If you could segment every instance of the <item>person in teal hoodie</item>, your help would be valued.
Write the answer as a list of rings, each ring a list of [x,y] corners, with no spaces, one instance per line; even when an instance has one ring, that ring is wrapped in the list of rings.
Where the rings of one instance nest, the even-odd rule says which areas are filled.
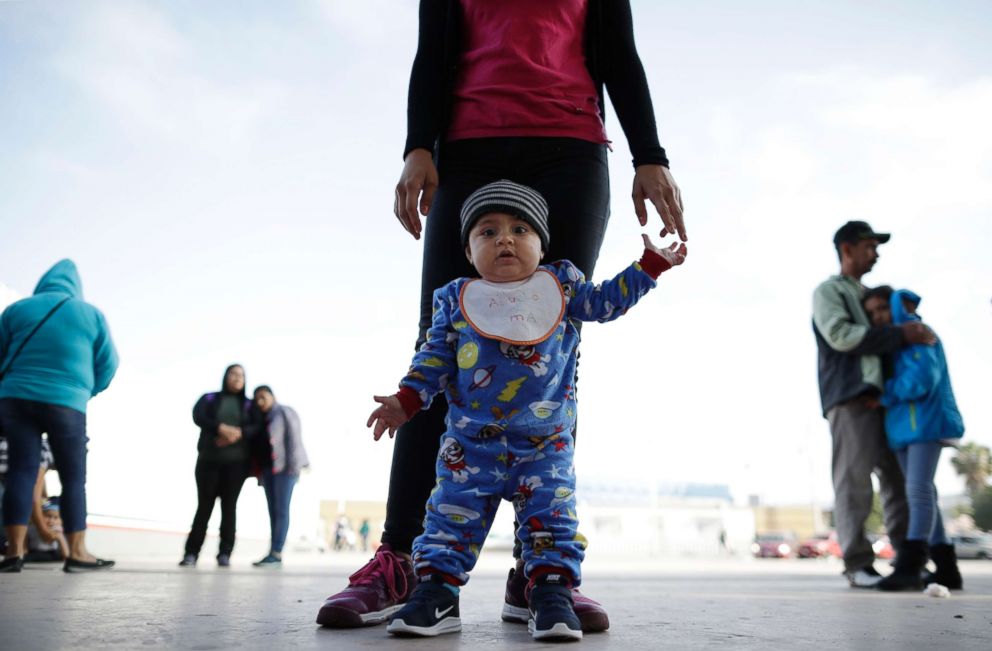
[[[885,591],[921,589],[926,582],[935,582],[951,589],[960,589],[963,584],[953,547],[946,536],[938,506],[934,477],[942,448],[963,436],[964,425],[954,397],[943,347],[939,339],[934,346],[914,345],[902,349],[893,359],[893,376],[886,380],[881,402],[886,410],[885,424],[888,443],[895,453],[905,476],[910,515],[906,540],[898,551],[894,572],[876,586]],[[921,301],[920,296],[908,290],[893,291],[891,287],[883,286],[867,291],[863,302],[874,326],[895,325],[922,321],[916,310]],[[936,572],[921,577],[928,555],[936,562]]]
[[[0,316],[0,369],[5,370],[0,386],[0,427],[9,442],[9,467],[3,505],[4,523],[9,543],[6,557],[0,564],[0,572],[21,571],[25,549],[25,539],[41,447],[42,433],[47,432],[62,486],[61,510],[70,552],[63,569],[70,572],[112,568],[113,562],[94,557],[86,548],[86,408],[88,400],[108,388],[118,367],[118,358],[105,317],[98,309],[83,300],[81,280],[72,260],[64,259],[55,264],[40,280],[32,296],[9,305]],[[58,305],[48,320],[31,336],[32,330]]]

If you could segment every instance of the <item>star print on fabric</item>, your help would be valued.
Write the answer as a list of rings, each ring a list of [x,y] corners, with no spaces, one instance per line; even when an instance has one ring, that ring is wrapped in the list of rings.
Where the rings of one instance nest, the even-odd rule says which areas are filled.
[[[558,452],[562,451],[568,447],[567,441],[559,439],[554,442],[555,451]]]
[[[470,404],[470,405],[473,410],[477,410],[481,408],[481,402],[477,400],[473,400]]]
[[[501,453],[494,458],[498,462],[505,463],[508,461],[508,457],[505,453]]]
[[[566,412],[569,418],[574,418],[574,410],[570,407],[566,409]]]
[[[552,517],[557,518],[561,517],[561,511],[557,509],[552,511]]]
[[[496,469],[492,469],[494,470],[488,471],[495,477],[497,481],[505,481],[509,479],[509,475]]]
[[[564,337],[564,334],[560,333],[555,336],[555,337],[557,341],[563,341]]]
[[[551,478],[561,478],[561,468],[554,464],[553,463],[547,473]]]

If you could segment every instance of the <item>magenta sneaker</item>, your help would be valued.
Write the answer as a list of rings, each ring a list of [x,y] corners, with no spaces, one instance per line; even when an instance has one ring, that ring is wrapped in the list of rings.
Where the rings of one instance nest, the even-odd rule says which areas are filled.
[[[340,628],[350,628],[383,623],[405,603],[416,582],[411,562],[393,552],[389,544],[382,544],[368,563],[350,577],[348,588],[327,598],[318,612],[316,622],[322,626]]]
[[[517,573],[512,567],[507,578],[504,603],[502,611],[502,619],[507,622],[528,623],[530,616],[527,598],[525,593],[528,582],[522,573]],[[589,633],[606,631],[609,627],[609,618],[605,609],[596,601],[580,593],[579,589],[573,588],[572,593],[574,605],[574,610],[579,619],[583,633]]]

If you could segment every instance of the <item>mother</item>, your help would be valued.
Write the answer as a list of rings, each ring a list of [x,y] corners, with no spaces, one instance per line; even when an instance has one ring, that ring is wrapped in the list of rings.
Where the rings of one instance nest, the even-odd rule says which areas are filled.
[[[410,79],[405,163],[395,194],[394,211],[402,226],[418,240],[422,233],[420,214],[428,216],[424,247],[419,347],[430,324],[432,292],[457,277],[473,275],[459,239],[458,215],[464,199],[482,184],[505,178],[534,187],[548,200],[552,243],[547,259],[570,259],[591,279],[609,218],[608,140],[604,126],[604,86],[608,91],[634,157],[634,210],[642,226],[647,223],[646,199],[653,203],[664,224],[662,231],[686,239],[680,193],[669,172],[667,155],[659,143],[645,74],[635,48],[628,0],[500,0],[421,0],[419,16],[419,44]],[[324,601],[316,622],[326,626],[355,626],[383,622],[406,600],[414,579],[409,556],[414,538],[421,533],[426,501],[434,483],[434,469],[447,403],[437,398],[428,411],[423,411],[397,432],[382,543],[373,559],[352,576],[348,588]],[[509,621],[528,621],[522,573],[516,568],[510,571],[502,617]],[[586,632],[606,630],[610,622],[601,605],[576,593],[575,609]]]

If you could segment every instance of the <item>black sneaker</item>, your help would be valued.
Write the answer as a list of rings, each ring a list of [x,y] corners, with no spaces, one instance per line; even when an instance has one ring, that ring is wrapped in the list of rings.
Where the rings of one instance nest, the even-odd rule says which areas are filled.
[[[560,574],[545,574],[537,579],[530,592],[528,600],[530,615],[527,627],[535,640],[562,641],[582,640],[583,635],[580,622],[574,611],[574,607],[571,588],[566,577]]]
[[[387,632],[395,635],[406,636],[422,636],[429,637],[461,631],[461,623],[459,613],[459,598],[453,591],[446,587],[439,577],[428,575],[420,579],[420,583],[415,587],[407,602],[391,619],[387,627]]]
[[[193,554],[185,554],[183,558],[178,565],[181,567],[195,567],[197,562],[197,556]]]
[[[275,554],[270,553],[260,560],[252,563],[253,567],[270,568],[277,568],[282,566],[281,558],[274,555]]]
[[[219,567],[230,567],[230,555],[221,553],[217,557],[217,563]]]
[[[882,577],[875,569],[873,565],[870,564],[862,568],[855,570],[846,570],[842,573],[847,579],[851,587],[858,588],[875,588],[877,584],[881,581]]]

